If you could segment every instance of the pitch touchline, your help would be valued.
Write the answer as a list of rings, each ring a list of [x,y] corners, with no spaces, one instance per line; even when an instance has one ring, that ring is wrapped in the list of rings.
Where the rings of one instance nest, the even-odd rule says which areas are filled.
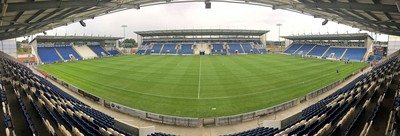
[[[199,74],[198,87],[198,99],[200,99],[200,95],[201,85],[201,70],[202,72],[201,68],[202,69],[201,65],[202,65],[201,57],[200,56],[200,61],[199,70]]]

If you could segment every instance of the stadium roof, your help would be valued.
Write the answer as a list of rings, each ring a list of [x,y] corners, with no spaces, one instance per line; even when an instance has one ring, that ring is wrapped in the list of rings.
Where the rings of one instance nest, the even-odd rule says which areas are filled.
[[[85,36],[37,36],[30,42],[37,40],[35,41],[42,42],[73,42],[80,41],[82,42],[87,41],[91,42],[96,41],[113,40],[115,40],[124,39],[121,37],[103,37]]]
[[[283,36],[281,37],[287,39],[292,40],[364,40],[368,38],[374,39],[371,36],[366,33],[356,33],[354,34],[333,34],[315,35],[308,35],[290,36]]]
[[[400,12],[396,5],[400,4],[399,0],[242,0],[244,1],[236,0],[39,0],[2,0],[0,6],[0,39],[4,39],[13,38],[21,36],[35,34],[74,22],[124,10],[131,9],[137,9],[148,6],[171,3],[200,2],[223,2],[238,3],[264,6],[276,9],[283,9],[297,12],[314,16],[314,17],[327,19],[365,30],[381,33],[400,36]]]
[[[141,36],[173,36],[192,35],[261,35],[265,34],[269,32],[268,30],[248,30],[228,29],[183,29],[181,30],[162,30],[148,31],[144,31],[134,32],[137,34]]]

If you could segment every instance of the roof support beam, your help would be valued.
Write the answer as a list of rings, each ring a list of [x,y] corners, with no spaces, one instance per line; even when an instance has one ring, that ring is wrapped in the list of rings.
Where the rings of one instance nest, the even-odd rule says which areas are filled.
[[[9,3],[8,2],[8,7],[7,11],[11,12],[14,11],[20,11],[21,9],[26,10],[42,10],[54,8],[71,8],[90,7],[94,7],[107,4],[109,2],[108,1],[88,0],[73,0],[71,1],[43,1],[29,2]],[[2,6],[4,5],[3,3]]]
[[[7,11],[8,7],[8,5],[7,0],[1,0],[2,7],[1,12],[0,21],[1,19],[0,24],[1,27],[3,24],[3,15],[4,17]]]
[[[314,2],[302,1],[302,3],[293,4],[291,5],[287,5],[275,6],[276,9],[297,8],[304,8],[315,9],[319,8],[324,9],[337,9],[356,10],[373,11],[392,12],[399,12],[396,6],[394,5],[373,4],[357,3],[334,2],[330,3],[324,2]]]

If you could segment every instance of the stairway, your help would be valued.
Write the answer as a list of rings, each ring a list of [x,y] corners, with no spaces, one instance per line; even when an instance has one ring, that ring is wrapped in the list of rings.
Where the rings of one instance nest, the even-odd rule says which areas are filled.
[[[304,55],[308,55],[317,45],[315,45]]]
[[[242,45],[243,44],[240,44],[241,50],[242,48],[243,53],[246,53]]]
[[[331,47],[330,47],[319,57],[322,57],[329,51]]]
[[[63,62],[65,60],[56,48],[54,48],[54,49],[58,55],[61,59]]]
[[[346,53],[348,49],[347,47],[339,59],[343,59],[342,58]]]
[[[161,54],[162,51],[164,47],[164,45],[163,43],[159,53],[157,54]]]

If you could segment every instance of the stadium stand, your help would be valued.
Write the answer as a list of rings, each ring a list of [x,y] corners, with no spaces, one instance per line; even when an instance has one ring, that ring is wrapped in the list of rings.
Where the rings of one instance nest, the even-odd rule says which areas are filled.
[[[193,54],[192,45],[193,44],[181,44],[181,48],[178,52],[179,55],[188,54]]]
[[[176,43],[170,43],[164,44],[158,43],[154,43],[152,46],[144,45],[140,47],[136,54],[142,54],[149,55],[153,50],[153,53],[158,54],[167,54],[167,50],[169,50],[171,55],[172,54],[184,55],[187,54],[194,54],[194,52],[198,47],[197,45],[193,50],[193,44],[180,43],[174,44]],[[222,54],[226,55],[227,51],[232,54],[234,54],[236,50],[240,53],[246,53],[250,54],[252,50],[254,54],[256,54],[267,53],[266,49],[261,46],[262,47],[253,48],[251,44],[253,43],[246,43],[241,43],[243,44],[235,43],[229,43],[227,46],[231,49],[224,49],[224,44],[219,43],[215,43],[211,44],[210,49],[211,47],[210,52],[212,52],[212,54]],[[205,47],[206,43],[201,47]]]
[[[106,56],[111,55],[100,46],[98,45],[91,45],[89,46],[88,46],[92,51],[96,53],[98,57]]]
[[[164,44],[163,48],[162,49],[161,54],[166,54],[168,50],[169,55],[170,54],[176,54],[176,44]]]
[[[97,57],[97,54],[92,51],[88,46],[84,45],[77,45],[73,46],[73,47],[78,54],[84,59],[91,59]]]
[[[291,54],[297,51],[302,45],[300,44],[293,44],[283,52],[284,53]]]
[[[53,63],[58,61],[62,61],[62,60],[58,54],[57,53],[54,47],[38,47],[37,50],[38,50],[38,54],[43,64],[44,62],[44,64]]]
[[[136,54],[143,54],[147,51],[145,50],[142,49],[138,50]]]
[[[150,54],[151,52],[155,54],[159,54],[163,46],[163,44],[162,44],[156,43],[158,44],[154,44],[150,50],[151,51]]]
[[[315,45],[311,44],[306,44],[302,46],[295,52],[293,54],[302,56],[303,55],[309,54],[308,53],[309,51],[315,47]]]
[[[63,58],[65,60],[71,60],[70,54],[71,55],[76,59],[78,60],[82,60],[82,59],[79,55],[72,47],[73,46],[64,46],[62,47],[55,47],[55,48],[60,54]]]
[[[252,49],[251,44],[249,43],[242,43],[242,45],[244,52],[249,54],[252,53],[251,51],[253,51],[253,53],[255,53]]]
[[[230,43],[228,44],[229,48],[229,53],[233,54],[237,52],[234,51],[237,51],[239,53],[244,53],[242,48],[240,44],[232,43]]]
[[[256,136],[260,135],[265,136],[304,135],[362,135],[368,133],[371,125],[370,123],[376,118],[376,114],[392,80],[395,74],[397,75],[400,67],[399,66],[398,56],[391,58],[375,67],[369,72],[360,76],[332,94],[303,110],[301,118],[288,125],[278,129],[266,127],[262,127],[238,133],[227,135],[225,136]]]
[[[212,53],[215,54],[226,54],[226,50],[224,49],[223,44],[212,44]]]
[[[356,62],[362,61],[366,53],[367,49],[365,48],[347,48],[347,50],[343,57],[341,58],[344,60],[350,59],[348,60],[352,61],[358,61]]]
[[[346,51],[346,48],[330,47],[323,56],[323,58],[331,58],[340,59],[345,51]]]
[[[264,54],[268,52],[267,51],[266,49],[258,49],[260,54]]]
[[[316,45],[307,55],[320,57],[321,56],[327,51],[330,46],[326,45]]]
[[[57,87],[45,79],[36,75],[29,69],[23,65],[15,62],[4,57],[0,57],[0,63],[1,67],[0,71],[3,78],[2,79],[0,85],[0,91],[2,99],[3,114],[5,126],[5,133],[16,135],[89,135],[121,135],[130,136],[131,134],[115,127],[113,118],[105,114],[93,109],[71,96],[67,94]]]
[[[121,54],[118,50],[110,50],[107,52],[111,55],[115,56]]]

